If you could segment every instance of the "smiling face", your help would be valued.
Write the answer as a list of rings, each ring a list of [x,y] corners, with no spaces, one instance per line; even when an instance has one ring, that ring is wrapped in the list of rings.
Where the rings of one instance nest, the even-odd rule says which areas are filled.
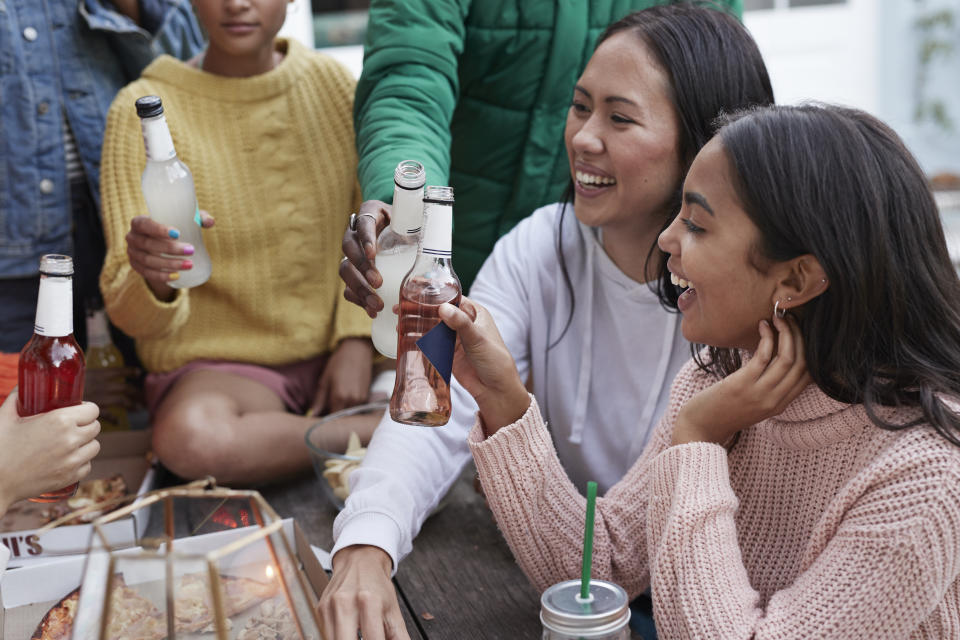
[[[713,138],[699,153],[691,166],[684,184],[682,208],[674,221],[660,236],[659,245],[662,251],[670,254],[668,268],[684,290],[677,304],[683,316],[681,326],[684,337],[691,342],[718,347],[732,347],[754,350],[759,342],[758,325],[761,319],[771,319],[775,300],[786,306],[786,286],[790,273],[790,262],[770,262],[759,256],[760,232],[748,216],[733,186],[736,179],[719,138]]]
[[[657,232],[669,214],[669,203],[681,180],[682,170],[679,154],[679,126],[668,77],[635,33],[628,31],[612,35],[597,48],[577,84],[566,122],[565,142],[575,189],[574,207],[577,218],[587,225],[643,234],[653,227]]]
[[[253,59],[272,56],[273,41],[285,21],[288,0],[194,0],[194,6],[198,18],[208,34],[209,41],[207,57],[212,55],[216,58],[227,56],[243,59]]]

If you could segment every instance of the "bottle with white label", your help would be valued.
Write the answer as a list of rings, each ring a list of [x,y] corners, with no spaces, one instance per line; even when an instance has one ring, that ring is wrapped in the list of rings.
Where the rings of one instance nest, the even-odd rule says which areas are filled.
[[[194,246],[194,253],[191,257],[192,268],[181,271],[179,279],[168,282],[169,286],[176,288],[188,288],[198,286],[206,282],[211,274],[211,261],[202,239],[201,220],[192,174],[186,165],[178,159],[164,114],[162,102],[158,96],[151,95],[138,98],[135,103],[140,119],[147,159],[141,182],[142,190],[149,214],[154,219],[179,231],[179,240]],[[171,255],[166,257],[180,258],[184,256]]]
[[[73,259],[69,256],[47,253],[40,260],[40,281],[33,336],[21,351],[18,366],[18,384],[17,411],[20,416],[25,417],[80,404],[83,399],[85,372],[84,356],[73,334]],[[74,484],[30,499],[37,502],[55,502],[73,495],[78,486]]]
[[[421,163],[411,160],[405,160],[398,164],[394,174],[395,187],[390,225],[382,231],[378,238],[375,265],[384,280],[376,292],[384,302],[384,308],[373,321],[371,335],[374,346],[380,353],[389,358],[396,358],[398,338],[397,327],[398,316],[392,309],[398,302],[401,282],[412,266],[416,258],[419,238],[423,217],[423,193],[425,181],[425,170]]]
[[[449,187],[426,187],[424,198],[424,229],[414,265],[403,280],[400,293],[400,306],[397,375],[390,405],[391,419],[410,425],[439,426],[446,424],[451,414],[450,379],[456,334],[440,321],[438,310],[440,305],[448,302],[458,306],[461,298],[461,285],[452,265],[452,242],[453,190]]]

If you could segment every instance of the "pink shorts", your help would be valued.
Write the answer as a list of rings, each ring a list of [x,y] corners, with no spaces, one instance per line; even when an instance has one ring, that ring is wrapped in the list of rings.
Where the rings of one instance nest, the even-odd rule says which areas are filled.
[[[148,374],[145,381],[146,404],[151,416],[155,416],[160,403],[177,382],[185,375],[191,372],[201,370],[216,371],[235,375],[250,379],[263,385],[279,396],[288,410],[294,413],[303,414],[308,410],[315,397],[317,386],[328,356],[325,354],[312,359],[274,367],[228,361],[210,360],[199,360],[191,362],[171,372]]]

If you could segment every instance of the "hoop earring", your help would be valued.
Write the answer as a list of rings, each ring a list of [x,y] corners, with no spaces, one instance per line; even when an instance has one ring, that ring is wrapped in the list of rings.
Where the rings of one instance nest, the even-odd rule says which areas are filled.
[[[780,308],[779,305],[779,299],[775,301],[774,313],[777,318],[782,319],[785,317],[786,309]]]

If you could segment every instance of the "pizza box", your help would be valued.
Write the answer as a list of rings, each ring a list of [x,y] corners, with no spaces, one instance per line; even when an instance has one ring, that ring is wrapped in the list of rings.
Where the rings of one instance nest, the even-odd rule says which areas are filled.
[[[85,567],[86,556],[72,556],[7,572],[0,579],[0,639],[19,640],[29,638],[51,608],[81,584]],[[313,592],[306,595],[310,600],[310,606],[315,607],[320,595],[328,582],[328,578],[299,525],[292,518],[282,520],[282,531],[291,544],[298,561],[298,568]],[[255,527],[244,527],[231,530],[177,539],[174,544],[179,554],[201,554],[220,549],[250,533]],[[123,574],[126,584],[141,592],[150,592],[150,585],[157,580],[156,572],[145,567],[139,573],[129,564]],[[185,634],[185,638],[202,638],[209,640],[217,636],[209,633],[203,634]],[[138,546],[116,552],[120,555],[136,554],[142,550]],[[235,621],[232,636],[238,632]],[[237,620],[245,616],[241,614],[233,618]]]
[[[66,556],[85,553],[91,537],[92,525],[88,524],[58,527],[43,533],[37,532],[46,521],[41,513],[50,505],[22,501],[14,504],[0,520],[0,541],[10,549],[9,568],[44,562]],[[156,470],[149,453],[151,438],[150,430],[102,433],[99,437],[101,451],[92,463],[92,472],[84,480],[122,475],[129,492],[141,495],[151,490],[155,485]],[[111,543],[118,547],[136,545],[136,540],[146,531],[150,509],[140,509],[130,516],[107,525],[105,529]]]

